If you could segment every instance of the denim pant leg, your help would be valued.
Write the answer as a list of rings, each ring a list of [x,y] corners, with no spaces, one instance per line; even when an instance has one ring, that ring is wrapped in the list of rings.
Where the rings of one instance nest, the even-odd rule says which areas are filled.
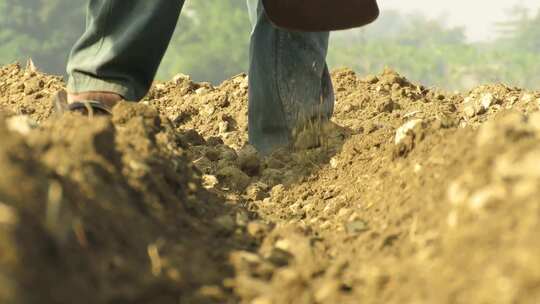
[[[68,85],[68,92],[75,93],[94,91],[102,91],[113,92],[121,95],[128,100],[139,100],[147,93],[155,76],[156,72],[173,34],[184,0],[90,0],[87,14],[86,31],[73,48],[69,59],[67,71],[69,76]]]
[[[276,148],[289,146],[291,142],[291,136],[295,129],[301,127],[307,122],[314,119],[325,120],[329,119],[333,113],[334,101],[334,94],[331,80],[326,60],[329,36],[328,32],[307,33],[303,32],[293,32],[277,28],[270,23],[259,2],[256,17],[253,13],[253,0],[247,0],[251,11],[252,20],[256,20],[252,34],[250,52],[249,89],[249,140],[261,153],[267,153]]]

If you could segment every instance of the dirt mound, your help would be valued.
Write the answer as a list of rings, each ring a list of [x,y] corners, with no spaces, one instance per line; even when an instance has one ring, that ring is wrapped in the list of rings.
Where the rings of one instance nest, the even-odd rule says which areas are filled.
[[[0,133],[3,139],[0,151],[1,180],[0,185],[0,223],[1,231],[0,280],[6,288],[0,291],[1,303],[175,303],[179,301],[207,303],[214,300],[221,303],[226,293],[219,287],[223,277],[231,274],[231,268],[221,262],[228,257],[228,251],[251,247],[249,237],[240,230],[235,234],[237,213],[247,218],[247,213],[232,205],[226,205],[200,187],[200,175],[187,160],[182,149],[178,145],[179,137],[156,111],[147,106],[123,104],[116,107],[112,121],[103,118],[91,120],[74,115],[46,122],[25,136],[7,130],[4,119],[0,124]]]
[[[28,115],[35,121],[40,122],[48,118],[52,113],[52,104],[49,100],[51,96],[62,87],[61,77],[46,75],[39,72],[31,64],[25,69],[21,68],[17,63],[0,68],[0,79],[3,79],[0,83],[0,109],[10,115]]]
[[[242,147],[247,138],[247,98],[248,80],[245,74],[238,75],[216,87],[208,83],[195,83],[188,76],[179,74],[171,81],[155,85],[144,101],[157,108],[161,114],[166,116],[176,125],[188,130],[195,130],[206,137],[213,136],[219,136],[227,145],[237,149]]]
[[[247,77],[241,74],[217,87],[179,75],[169,82],[156,84],[141,105],[121,104],[115,108],[112,120],[82,118],[74,115],[50,120],[49,95],[61,85],[58,79],[14,66],[3,67],[0,103],[6,117],[0,119],[0,238],[0,299],[14,303],[68,303],[86,301],[93,303],[258,303],[537,303],[540,299],[540,242],[536,235],[540,227],[540,93],[494,85],[482,86],[464,94],[450,93],[414,84],[391,70],[361,78],[348,69],[333,72],[337,103],[333,122],[299,134],[295,151],[278,151],[264,158],[246,143]],[[19,84],[42,79],[41,91],[27,92]]]

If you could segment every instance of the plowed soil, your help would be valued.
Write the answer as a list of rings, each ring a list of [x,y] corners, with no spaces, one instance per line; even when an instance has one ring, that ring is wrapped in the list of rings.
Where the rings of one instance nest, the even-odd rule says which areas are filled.
[[[75,114],[59,116],[52,113],[52,95],[64,85],[60,78],[12,65],[0,68],[0,303],[108,303],[244,303],[249,304],[372,303],[540,303],[540,94],[498,84],[478,87],[469,92],[451,93],[415,84],[389,69],[376,76],[360,76],[346,69],[333,72],[337,101],[333,122],[300,131],[293,151],[283,150],[263,157],[247,144],[247,75],[238,75],[218,86],[192,82],[187,75],[179,75],[169,82],[156,84],[143,102],[118,104],[111,118],[88,118]]]

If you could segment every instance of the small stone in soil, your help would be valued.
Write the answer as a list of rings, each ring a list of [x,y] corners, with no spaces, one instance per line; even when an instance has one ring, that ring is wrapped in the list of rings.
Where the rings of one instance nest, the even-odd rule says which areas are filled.
[[[24,115],[20,115],[18,116],[14,116],[7,119],[6,122],[7,126],[10,131],[17,132],[23,135],[25,135],[29,134],[31,130],[36,128],[37,124],[28,116]]]
[[[355,220],[357,221],[353,221],[346,224],[346,229],[347,233],[352,234],[359,234],[365,232],[369,230],[369,228],[366,222],[362,220]]]
[[[253,221],[247,224],[247,231],[250,236],[256,239],[262,239],[269,232],[269,228],[268,225],[258,221]]]
[[[223,232],[232,232],[235,228],[235,222],[231,215],[224,215],[219,217],[214,221],[225,231]]]
[[[255,176],[259,174],[261,167],[261,160],[257,151],[254,147],[248,145],[240,150],[238,153],[238,163],[241,170],[251,176]]]

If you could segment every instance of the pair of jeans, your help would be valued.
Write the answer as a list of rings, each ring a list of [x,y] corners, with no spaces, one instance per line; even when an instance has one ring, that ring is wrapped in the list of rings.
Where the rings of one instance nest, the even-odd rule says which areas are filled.
[[[334,100],[333,89],[326,61],[329,32],[309,33],[293,32],[274,27],[268,19],[261,4],[248,0],[248,5],[254,25],[251,37],[249,73],[249,142],[264,154],[273,149],[289,145],[293,130],[313,118],[327,119],[332,115]],[[102,91],[117,93],[130,101],[138,101],[148,92],[164,54],[169,44],[185,0],[89,0],[85,32],[75,45],[70,55],[67,70],[69,77],[67,90],[71,93]]]

